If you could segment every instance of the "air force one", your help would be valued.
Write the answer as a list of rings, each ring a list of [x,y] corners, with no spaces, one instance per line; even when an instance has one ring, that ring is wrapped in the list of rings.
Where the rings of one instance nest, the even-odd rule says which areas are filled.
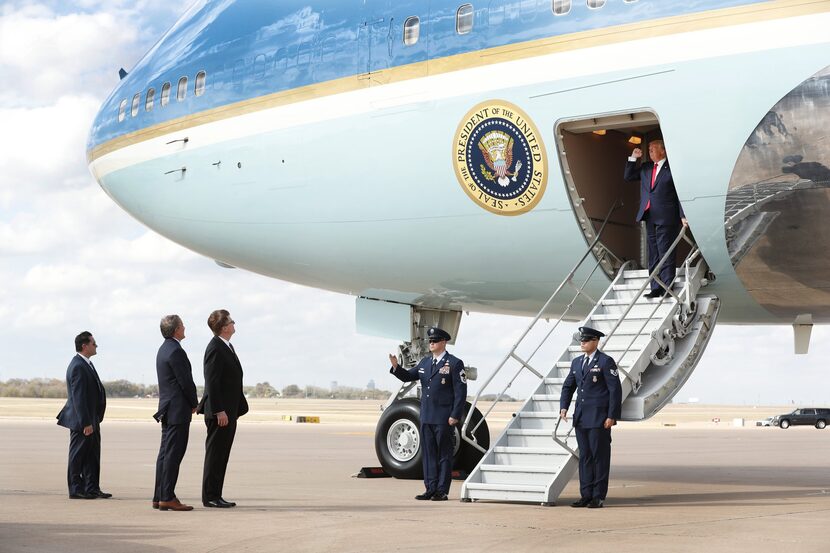
[[[651,416],[671,399],[693,370],[716,324],[793,324],[796,352],[806,352],[812,325],[830,322],[830,190],[830,1],[824,0],[379,0],[212,0],[197,2],[121,80],[97,114],[86,148],[91,171],[106,193],[128,213],[162,235],[223,265],[355,296],[358,331],[401,340],[402,361],[410,366],[425,349],[425,329],[437,323],[456,335],[464,312],[525,314],[540,320],[580,320],[608,334],[601,347],[618,361],[624,390],[623,418],[636,421]],[[579,343],[563,344],[560,358],[533,357],[541,346],[522,338],[497,366],[507,384],[519,373],[536,375],[538,387],[492,446],[476,396],[456,442],[456,466],[470,471],[461,498],[552,503],[572,474],[578,457],[570,427],[558,418],[558,396]],[[665,142],[677,192],[690,226],[675,241],[677,276],[665,298],[643,298],[649,279],[643,231],[635,220],[639,189],[623,180],[624,165],[635,145],[660,138]],[[405,386],[389,401],[378,425],[376,447],[383,466],[396,476],[417,476],[420,466],[417,402]],[[503,396],[493,370],[480,390]]]

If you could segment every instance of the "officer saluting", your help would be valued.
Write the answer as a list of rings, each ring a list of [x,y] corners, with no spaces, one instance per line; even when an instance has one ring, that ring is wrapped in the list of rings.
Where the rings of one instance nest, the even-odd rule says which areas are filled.
[[[407,370],[399,366],[397,356],[388,355],[392,365],[390,372],[403,382],[420,380],[422,388],[421,396],[420,426],[425,492],[416,496],[416,500],[425,500],[440,501],[447,500],[450,487],[453,451],[451,428],[460,422],[467,394],[466,376],[463,362],[446,351],[446,343],[452,337],[441,328],[433,327],[428,330],[429,348],[432,354],[423,358],[416,367]]]
[[[616,364],[612,358],[598,350],[598,340],[605,334],[590,327],[579,327],[582,355],[572,360],[570,371],[564,382],[560,399],[560,417],[567,421],[567,411],[574,393],[578,389],[577,401],[573,416],[573,422],[579,449],[579,473],[581,498],[573,503],[571,507],[601,508],[606,497],[609,477],[611,445],[611,428],[621,416],[621,387]]]

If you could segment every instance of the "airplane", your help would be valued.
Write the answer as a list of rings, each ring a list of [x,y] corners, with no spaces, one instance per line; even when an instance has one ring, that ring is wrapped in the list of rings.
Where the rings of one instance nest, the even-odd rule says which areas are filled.
[[[86,145],[90,170],[104,191],[129,214],[158,233],[227,267],[238,267],[270,277],[355,296],[357,331],[401,341],[401,362],[411,367],[426,350],[425,329],[438,324],[456,336],[464,312],[535,315],[534,320],[585,321],[609,334],[601,347],[617,360],[624,380],[624,420],[647,419],[673,398],[695,367],[716,324],[792,324],[796,353],[807,352],[812,325],[830,321],[830,266],[824,222],[830,214],[830,141],[827,136],[830,90],[830,2],[814,0],[349,0],[325,1],[204,0],[196,2],[118,83],[97,114]],[[557,393],[578,345],[570,343],[558,361],[531,359],[519,341],[497,368],[512,364],[539,379],[539,386],[491,448],[485,419],[476,397],[456,438],[456,466],[470,473],[462,498],[553,502],[572,472],[577,454],[567,425],[558,420]],[[641,299],[649,280],[642,226],[635,222],[638,187],[623,181],[623,167],[634,146],[663,139],[688,225],[673,247],[681,269],[663,301]],[[420,475],[418,404],[405,385],[387,403],[376,433],[376,448],[384,469],[400,478]]]

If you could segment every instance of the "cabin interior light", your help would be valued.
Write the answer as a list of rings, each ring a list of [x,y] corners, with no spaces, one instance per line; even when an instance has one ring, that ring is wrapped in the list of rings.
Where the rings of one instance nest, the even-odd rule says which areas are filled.
[[[637,145],[641,144],[643,141],[643,136],[637,133],[632,133],[628,140],[629,143]]]
[[[593,133],[594,134],[602,136],[606,135],[606,132],[608,132],[604,129],[600,129],[592,131]]]

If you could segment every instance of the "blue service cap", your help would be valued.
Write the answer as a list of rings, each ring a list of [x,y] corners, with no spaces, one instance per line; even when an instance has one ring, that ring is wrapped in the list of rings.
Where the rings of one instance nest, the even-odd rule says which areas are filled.
[[[592,340],[601,338],[606,335],[602,332],[587,326],[582,326],[584,327],[579,327],[580,339],[582,340],[587,338]]]
[[[443,341],[448,341],[451,339],[451,335],[444,330],[438,327],[432,327],[428,329],[427,336],[429,341],[436,341],[434,342]]]

